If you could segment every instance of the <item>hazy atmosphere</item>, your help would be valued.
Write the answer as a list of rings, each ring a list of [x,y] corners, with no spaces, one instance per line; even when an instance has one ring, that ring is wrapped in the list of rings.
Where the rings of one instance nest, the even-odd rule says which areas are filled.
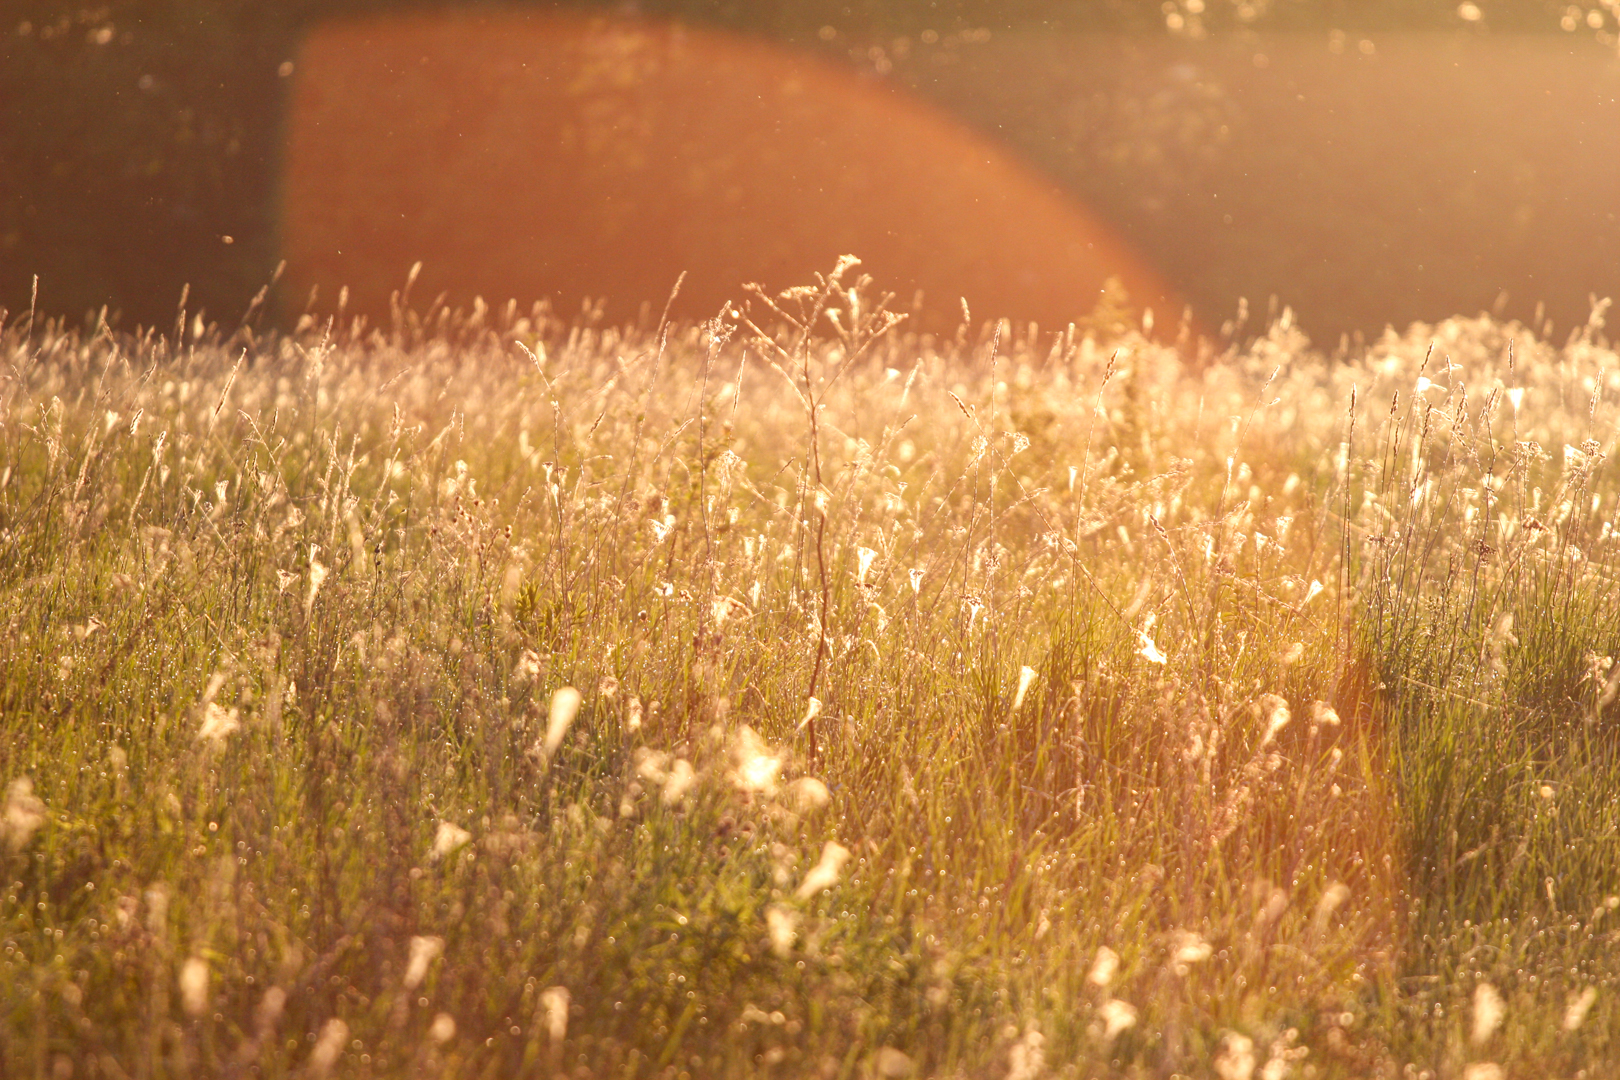
[[[1620,290],[1620,2],[1216,0],[651,0],[634,4],[19,0],[0,11],[0,1078],[751,1078],[1044,1080],[1598,1080],[1620,1076],[1620,376],[1610,301]]]

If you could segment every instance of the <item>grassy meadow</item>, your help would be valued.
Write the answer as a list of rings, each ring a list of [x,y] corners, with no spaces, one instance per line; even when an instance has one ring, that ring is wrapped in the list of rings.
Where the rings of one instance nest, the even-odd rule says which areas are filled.
[[[954,338],[914,334],[846,267],[798,291],[746,294],[709,324],[615,328],[534,310],[398,311],[389,327],[306,317],[290,335],[209,326],[199,317],[138,334],[10,316],[0,344],[0,1077],[42,1077],[936,1077],[1499,1078],[1620,1076],[1620,597],[1615,466],[1620,370],[1601,318],[1554,342],[1520,325],[1460,318],[1326,357],[1281,319],[1232,345],[1178,350],[1104,314],[1059,330],[965,322]]]

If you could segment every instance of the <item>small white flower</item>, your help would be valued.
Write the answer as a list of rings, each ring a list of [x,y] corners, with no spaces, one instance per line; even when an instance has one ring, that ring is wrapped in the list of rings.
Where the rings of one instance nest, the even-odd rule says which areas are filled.
[[[444,941],[442,937],[434,936],[412,936],[409,945],[409,956],[406,971],[403,978],[403,985],[408,990],[415,990],[423,981],[433,960],[441,956],[444,950]]]
[[[1255,1064],[1253,1041],[1246,1036],[1236,1033],[1228,1033],[1224,1038],[1221,1052],[1217,1055],[1213,1063],[1220,1080],[1251,1080]]]
[[[231,735],[240,730],[239,710],[234,708],[227,709],[215,702],[211,701],[205,705],[203,720],[198,732],[199,739],[217,744],[222,743]]]
[[[561,985],[549,987],[540,993],[540,1002],[543,1022],[549,1040],[554,1044],[562,1042],[566,1036],[568,1024],[571,995],[567,988]]]
[[[790,784],[788,790],[790,799],[798,810],[806,812],[822,809],[830,802],[830,792],[825,783],[815,777],[802,777]]]
[[[661,797],[664,803],[672,806],[681,803],[697,779],[695,771],[690,761],[683,758],[675,760],[663,782]]]
[[[742,792],[768,794],[774,792],[783,764],[783,759],[772,752],[763,739],[749,725],[743,725],[738,732],[735,744],[736,767],[731,775],[732,783]]]
[[[315,1045],[310,1055],[308,1067],[310,1074],[318,1078],[325,1077],[337,1062],[349,1040],[349,1027],[342,1019],[332,1018],[322,1028]]]
[[[1176,936],[1171,956],[1171,960],[1178,974],[1185,974],[1188,966],[1209,959],[1213,952],[1212,948],[1202,936],[1192,931],[1181,931]]]
[[[1090,983],[1101,988],[1105,988],[1110,985],[1118,970],[1120,959],[1117,953],[1106,946],[1100,946],[1087,978]]]
[[[809,899],[819,892],[837,883],[843,867],[851,857],[851,851],[834,841],[827,841],[817,865],[808,872],[796,892],[796,896],[802,900]]]
[[[781,958],[789,955],[797,937],[798,914],[791,909],[778,905],[771,905],[766,910],[767,932],[773,952]]]
[[[472,837],[470,832],[448,821],[439,821],[431,853],[432,858],[437,861],[453,853],[470,842]]]
[[[194,956],[187,959],[182,965],[178,979],[182,1007],[187,1015],[195,1018],[201,1016],[208,1010],[209,970],[206,960]]]
[[[1584,1021],[1588,1012],[1597,999],[1596,988],[1588,986],[1577,996],[1572,996],[1567,1005],[1562,1022],[1562,1029],[1567,1032],[1572,1032],[1578,1029]]]
[[[1110,1042],[1123,1032],[1137,1024],[1138,1013],[1135,1007],[1121,1000],[1112,998],[1103,1003],[1098,1009],[1098,1013],[1104,1024],[1103,1038],[1104,1042]]]
[[[1013,706],[1014,710],[1021,708],[1027,692],[1037,676],[1037,672],[1028,665],[1021,667],[1019,683]]]
[[[578,690],[570,686],[565,686],[554,692],[550,701],[547,727],[543,744],[543,756],[548,759],[555,753],[578,713],[582,697]]]
[[[1041,1032],[1032,1026],[1027,1030],[1019,1041],[1013,1045],[1009,1053],[1009,1069],[1006,1080],[1037,1080],[1045,1073],[1044,1037]]]
[[[872,549],[864,547],[858,547],[856,552],[857,558],[857,583],[864,584],[869,571],[878,553]]]
[[[1474,1045],[1480,1045],[1488,1041],[1500,1026],[1505,1014],[1505,1004],[1500,994],[1492,984],[1483,982],[1476,987],[1473,997],[1471,1040]]]
[[[8,785],[3,813],[0,813],[0,837],[8,850],[15,852],[27,846],[34,834],[47,820],[46,808],[43,802],[35,796],[32,778],[24,776],[14,780]]]

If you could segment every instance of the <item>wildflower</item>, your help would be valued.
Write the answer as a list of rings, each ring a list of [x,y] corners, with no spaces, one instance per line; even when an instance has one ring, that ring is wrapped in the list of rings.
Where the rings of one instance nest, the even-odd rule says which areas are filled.
[[[409,943],[409,956],[406,971],[403,977],[403,986],[408,990],[414,990],[422,983],[433,960],[441,956],[444,950],[444,941],[442,937],[434,936],[413,936]]]
[[[1597,997],[1596,988],[1588,986],[1579,995],[1571,997],[1566,1007],[1562,1022],[1562,1029],[1566,1032],[1573,1032],[1581,1026]]]
[[[543,758],[549,759],[557,750],[578,712],[581,701],[580,692],[573,687],[565,686],[554,692],[551,698],[547,726],[542,749]]]
[[[550,987],[542,991],[539,997],[543,1021],[548,1038],[553,1044],[560,1043],[566,1036],[571,998],[570,992],[566,987],[558,985]]]
[[[696,774],[690,762],[685,759],[677,759],[664,780],[661,795],[663,802],[667,805],[675,805],[683,801],[687,793],[696,781]]]
[[[339,1059],[349,1039],[349,1026],[340,1018],[331,1018],[322,1028],[310,1056],[308,1068],[310,1074],[318,1078],[326,1076]]]
[[[1350,888],[1341,882],[1333,882],[1322,894],[1317,903],[1313,921],[1313,929],[1319,933],[1325,929],[1327,923],[1336,911],[1350,896]]]
[[[1500,1026],[1505,1013],[1505,1004],[1499,992],[1489,983],[1482,982],[1476,987],[1473,998],[1471,1041],[1476,1046],[1487,1042]]]
[[[182,1006],[187,1016],[198,1017],[205,1013],[208,1006],[209,974],[207,962],[202,958],[194,956],[187,959],[181,967],[178,979]]]
[[[1223,1040],[1222,1049],[1213,1062],[1217,1076],[1224,1080],[1250,1080],[1255,1064],[1253,1041],[1246,1036],[1236,1033],[1228,1033]]]
[[[435,1044],[442,1045],[448,1042],[456,1035],[456,1024],[454,1018],[447,1013],[441,1012],[436,1014],[428,1030],[429,1037]]]
[[[1302,604],[1307,604],[1313,599],[1324,591],[1325,588],[1319,580],[1312,579],[1308,587],[1307,592]]]
[[[923,569],[914,568],[909,571],[909,581],[915,595],[920,593],[920,588],[925,572]]]
[[[1087,979],[1089,983],[1104,989],[1110,985],[1118,970],[1120,959],[1117,953],[1106,946],[1102,946],[1098,949]]]
[[[806,900],[822,890],[831,886],[838,881],[843,867],[851,857],[851,851],[834,841],[827,841],[818,864],[808,872],[796,892],[796,896],[802,900]]]
[[[1020,1041],[1014,1044],[1009,1053],[1009,1070],[1006,1080],[1035,1080],[1043,1074],[1045,1069],[1044,1045],[1044,1037],[1037,1029],[1031,1026]]]
[[[226,709],[215,702],[211,701],[205,705],[203,719],[197,735],[199,739],[217,744],[223,743],[230,735],[240,730],[239,710],[234,708]]]
[[[433,860],[437,861],[453,853],[471,841],[471,833],[455,824],[445,821],[439,821],[431,853]]]
[[[24,776],[12,781],[8,786],[3,812],[0,816],[0,837],[8,850],[15,852],[27,846],[33,835],[46,821],[46,807],[34,794],[32,778]]]
[[[1120,1034],[1137,1023],[1138,1013],[1135,1007],[1119,999],[1111,998],[1103,1003],[1097,1011],[1104,1024],[1102,1036],[1104,1042],[1111,1042]]]
[[[796,912],[780,905],[770,905],[766,911],[767,934],[773,951],[779,957],[789,956],[797,936],[798,916]]]
[[[878,553],[872,549],[864,547],[857,547],[857,580],[858,584],[864,584],[870,568]]]
[[[276,571],[277,579],[277,592],[278,596],[284,593],[291,585],[297,581],[297,576],[295,573],[279,569]]]
[[[1200,935],[1192,931],[1181,931],[1176,936],[1174,948],[1170,959],[1178,975],[1185,975],[1189,965],[1206,961],[1212,954],[1212,948]]]
[[[742,792],[768,794],[775,791],[779,774],[783,764],[782,758],[771,753],[770,749],[761,737],[748,725],[743,725],[738,732],[735,745],[736,768],[731,774],[732,783]]]
[[[1334,708],[1324,701],[1318,700],[1312,703],[1311,712],[1311,723],[1315,726],[1337,726],[1341,723],[1341,719]]]
[[[1030,686],[1037,676],[1036,670],[1026,665],[1021,668],[1019,683],[1013,707],[1015,711],[1020,708]]]
[[[802,812],[818,810],[826,806],[830,801],[830,791],[822,781],[813,777],[801,777],[789,786],[789,796],[795,807]]]
[[[914,1070],[914,1064],[909,1056],[896,1048],[885,1046],[878,1049],[874,1057],[873,1065],[875,1074],[880,1077],[889,1078],[898,1078],[911,1075]]]
[[[265,993],[255,1011],[255,1022],[261,1037],[270,1033],[275,1029],[284,1010],[288,994],[281,986],[272,986]]]

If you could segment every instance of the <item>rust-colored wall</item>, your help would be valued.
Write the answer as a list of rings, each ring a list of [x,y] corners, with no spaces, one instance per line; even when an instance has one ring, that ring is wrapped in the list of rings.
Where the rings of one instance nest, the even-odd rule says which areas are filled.
[[[884,83],[760,40],[657,23],[523,14],[461,14],[332,23],[313,30],[301,49],[289,119],[282,199],[282,245],[294,299],[318,283],[327,309],[341,284],[351,288],[350,310],[381,314],[415,260],[424,261],[417,299],[448,290],[452,305],[481,295],[492,304],[550,296],[566,312],[586,297],[608,298],[608,319],[632,319],[644,301],[660,307],[678,273],[687,271],[679,312],[708,317],[751,280],[775,289],[803,283],[848,252],[906,309],[916,289],[925,292],[928,323],[943,328],[960,322],[959,296],[967,297],[976,319],[1002,316],[1054,326],[1087,315],[1110,275],[1172,328],[1182,308],[1144,261],[1051,182],[950,117]]]

